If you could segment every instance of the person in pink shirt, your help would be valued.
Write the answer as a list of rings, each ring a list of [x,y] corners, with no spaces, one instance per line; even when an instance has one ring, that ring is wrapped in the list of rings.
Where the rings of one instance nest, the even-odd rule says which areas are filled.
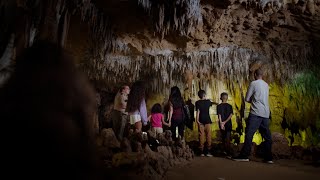
[[[154,133],[159,134],[159,133],[163,133],[163,130],[162,125],[165,125],[170,127],[170,124],[165,122],[164,119],[164,117],[162,113],[162,108],[160,104],[158,103],[155,103],[151,109],[151,114],[148,118],[148,121],[151,122],[151,129]]]

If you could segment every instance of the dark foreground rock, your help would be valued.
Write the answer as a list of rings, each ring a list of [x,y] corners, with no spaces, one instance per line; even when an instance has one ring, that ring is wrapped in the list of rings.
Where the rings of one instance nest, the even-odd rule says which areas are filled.
[[[178,165],[183,165],[191,161],[194,157],[193,151],[184,141],[180,140],[173,142],[171,136],[171,131],[166,131],[161,134],[155,135],[148,132],[147,136],[140,133],[130,133],[129,137],[125,138],[120,142],[118,141],[113,132],[112,129],[103,129],[98,139],[100,157],[105,163],[105,167],[110,171],[113,169],[120,172],[122,174],[114,178],[124,177],[123,178],[129,177],[132,179],[161,179],[165,178],[166,172],[171,168]]]

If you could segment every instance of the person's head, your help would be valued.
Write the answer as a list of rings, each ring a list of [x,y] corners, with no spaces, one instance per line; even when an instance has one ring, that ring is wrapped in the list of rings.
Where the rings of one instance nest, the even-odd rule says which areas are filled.
[[[133,112],[137,110],[140,106],[142,101],[145,97],[145,87],[143,82],[141,81],[136,81],[132,86],[130,93],[128,97],[127,106],[127,111],[129,112]]]
[[[226,92],[222,92],[224,93],[221,93],[220,98],[222,101],[223,102],[227,102],[228,98],[228,94]]]
[[[155,113],[153,114],[157,113],[161,113],[162,112],[162,108],[160,104],[158,103],[157,103],[153,105],[151,109],[151,113]]]
[[[122,86],[119,91],[119,92],[123,93],[127,95],[130,93],[130,87],[127,85]]]
[[[178,108],[183,106],[183,99],[181,95],[180,89],[176,86],[175,86],[171,88],[170,97],[169,95],[169,100],[172,104],[174,108]]]
[[[198,93],[199,98],[201,99],[205,98],[206,94],[204,90],[199,90]]]
[[[262,69],[258,68],[260,69],[255,70],[254,75],[255,80],[262,79],[263,75],[263,73]]]

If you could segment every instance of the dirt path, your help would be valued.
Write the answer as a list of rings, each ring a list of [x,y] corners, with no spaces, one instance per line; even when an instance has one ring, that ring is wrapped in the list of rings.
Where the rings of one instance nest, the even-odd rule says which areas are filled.
[[[301,162],[285,160],[276,161],[275,164],[267,164],[260,162],[237,162],[227,159],[214,157],[210,158],[206,157],[196,157],[192,162],[186,166],[182,167],[178,167],[173,169],[168,172],[168,179],[171,180],[235,180],[239,179],[254,180],[291,180],[295,179],[304,180],[320,180],[320,169],[309,165],[306,165]]]

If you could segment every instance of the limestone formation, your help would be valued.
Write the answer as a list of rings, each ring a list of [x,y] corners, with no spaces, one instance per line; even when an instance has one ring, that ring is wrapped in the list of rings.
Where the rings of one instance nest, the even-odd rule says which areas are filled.
[[[131,133],[128,138],[124,138],[121,143],[121,147],[120,152],[117,146],[119,142],[115,137],[112,129],[103,129],[100,136],[104,143],[100,143],[99,151],[100,157],[104,160],[106,168],[119,168],[124,170],[129,168],[129,172],[134,171],[137,177],[140,176],[144,179],[161,179],[165,177],[165,175],[169,168],[179,165],[185,164],[189,162],[193,159],[194,155],[192,150],[184,142],[175,144],[172,140],[171,136],[168,136],[168,132],[159,135],[159,137],[167,138],[167,141],[159,141],[159,143],[155,149],[151,149],[152,141],[142,138],[142,134],[138,133],[135,134]],[[158,138],[154,136],[148,138]],[[180,144],[180,146],[176,145]]]

